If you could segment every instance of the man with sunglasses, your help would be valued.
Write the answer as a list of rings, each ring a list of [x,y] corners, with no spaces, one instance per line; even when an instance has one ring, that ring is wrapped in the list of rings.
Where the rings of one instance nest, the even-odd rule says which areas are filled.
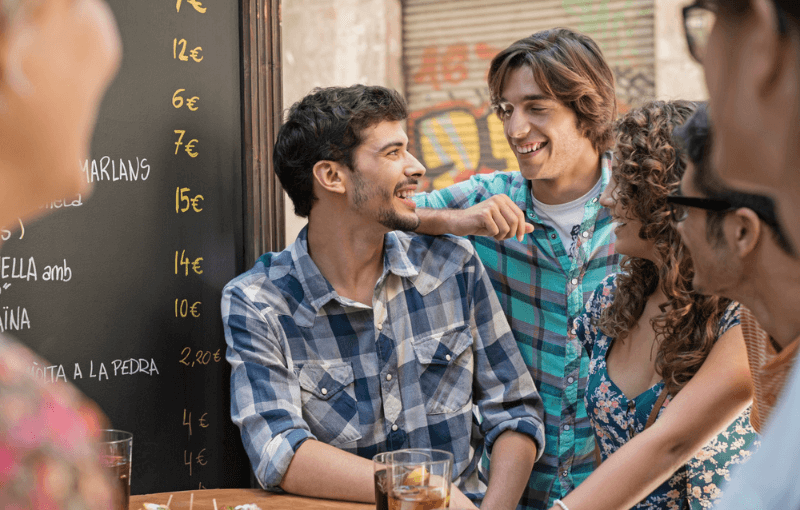
[[[711,165],[729,185],[736,188],[775,197],[780,220],[787,228],[786,233],[795,246],[800,246],[800,222],[792,220],[800,217],[800,132],[800,3],[796,0],[698,0],[683,9],[684,23],[690,54],[704,65],[715,138]]]
[[[777,220],[773,200],[769,197],[726,189],[710,170],[707,155],[710,143],[707,109],[702,105],[688,122],[675,130],[675,135],[687,150],[690,160],[678,191],[667,198],[671,215],[692,255],[694,265],[693,288],[704,294],[721,295],[740,302],[748,308],[741,311],[741,321],[755,388],[755,397],[751,422],[756,430],[761,432],[788,377],[798,344],[792,332],[795,326],[785,317],[793,314],[800,319],[787,295],[800,295],[800,263]],[[703,195],[703,188],[716,190],[714,199]],[[767,330],[762,330],[753,313]]]
[[[764,195],[742,192],[726,186],[713,172],[709,158],[710,141],[707,112],[702,107],[686,124],[675,131],[675,136],[683,141],[690,158],[679,189],[668,200],[671,215],[685,243],[691,252],[694,264],[693,287],[700,292],[725,296],[739,301],[754,311],[741,308],[741,323],[754,385],[754,402],[750,422],[762,434],[766,423],[770,424],[761,450],[726,487],[723,502],[716,508],[735,509],[759,509],[798,508],[800,494],[793,479],[789,485],[786,477],[800,466],[800,444],[794,439],[800,401],[786,402],[772,412],[777,400],[790,377],[799,343],[794,332],[800,325],[800,309],[794,296],[800,295],[800,263],[777,218],[774,200]],[[754,316],[765,326],[763,331]]]

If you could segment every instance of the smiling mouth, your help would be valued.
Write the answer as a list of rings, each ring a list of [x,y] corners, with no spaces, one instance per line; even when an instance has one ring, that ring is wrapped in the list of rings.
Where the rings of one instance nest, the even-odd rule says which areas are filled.
[[[518,145],[514,145],[516,152],[520,154],[528,154],[539,150],[547,145],[547,142],[539,142],[531,144],[522,146]]]
[[[399,191],[394,195],[401,199],[406,200],[411,200],[415,194],[415,191],[410,189],[405,189],[407,190],[401,190]]]

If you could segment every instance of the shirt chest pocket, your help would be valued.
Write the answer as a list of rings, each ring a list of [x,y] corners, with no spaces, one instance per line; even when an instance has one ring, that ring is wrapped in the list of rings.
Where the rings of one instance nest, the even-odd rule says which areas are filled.
[[[311,431],[320,441],[337,446],[355,441],[361,438],[354,386],[354,376],[351,364],[344,362],[308,363],[301,366],[297,372],[301,391],[302,414]]]
[[[423,396],[426,400],[426,413],[431,414],[455,413],[471,403],[474,369],[472,345],[473,340],[468,326],[465,325],[448,331],[424,337],[414,341],[413,346],[420,368],[420,383]]]

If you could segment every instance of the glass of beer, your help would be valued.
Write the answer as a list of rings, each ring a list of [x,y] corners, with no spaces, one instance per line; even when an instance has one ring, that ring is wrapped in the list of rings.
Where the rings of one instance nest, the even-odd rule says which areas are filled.
[[[378,454],[373,457],[374,475],[374,484],[376,504],[376,510],[388,510],[388,474],[387,469],[391,456],[395,452],[384,452]]]
[[[448,508],[453,465],[453,455],[447,451],[428,449],[411,449],[391,452],[386,463],[388,503],[388,510],[424,510],[443,509]]]
[[[129,510],[132,443],[132,434],[128,432],[117,430],[106,429],[101,431],[100,440],[100,458],[101,464],[105,469],[112,484],[113,494],[112,494],[114,510]]]

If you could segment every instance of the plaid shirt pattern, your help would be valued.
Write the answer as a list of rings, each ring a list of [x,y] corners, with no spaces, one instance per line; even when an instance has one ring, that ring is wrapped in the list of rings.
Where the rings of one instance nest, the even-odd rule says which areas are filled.
[[[520,509],[547,509],[587,478],[594,468],[594,435],[584,404],[584,396],[588,374],[588,358],[569,326],[584,309],[584,304],[602,279],[618,271],[618,257],[614,252],[614,237],[611,216],[599,203],[599,196],[587,201],[579,234],[577,255],[571,260],[556,230],[540,221],[533,208],[530,183],[518,171],[476,175],[467,181],[430,193],[416,195],[414,199],[419,207],[440,208],[468,208],[496,194],[507,194],[526,214],[527,220],[536,227],[521,243],[514,239],[499,242],[490,237],[468,236],[485,266],[522,354],[544,403],[546,449],[542,458],[534,467],[528,486],[520,502]],[[611,167],[611,152],[601,156],[602,188],[608,183]]]
[[[372,307],[338,296],[307,253],[307,229],[284,252],[264,254],[252,269],[230,282],[223,291],[222,308],[228,360],[231,366],[231,418],[240,428],[244,445],[261,486],[277,491],[295,451],[307,438],[314,438],[368,459],[382,451],[413,447],[431,447],[454,452],[454,482],[472,499],[481,500],[486,488],[486,474],[481,472],[480,458],[502,432],[510,429],[533,437],[540,453],[544,446],[541,400],[524,364],[482,264],[468,241],[450,236],[434,237],[392,232],[384,240],[384,270],[375,287]]]

